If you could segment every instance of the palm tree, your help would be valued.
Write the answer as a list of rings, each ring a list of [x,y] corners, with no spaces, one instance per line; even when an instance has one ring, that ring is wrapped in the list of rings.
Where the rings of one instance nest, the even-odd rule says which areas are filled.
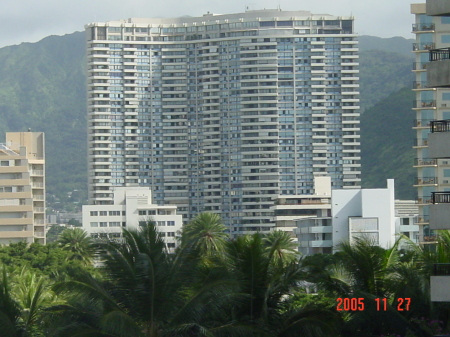
[[[266,254],[272,256],[272,263],[276,265],[287,266],[293,262],[299,261],[299,253],[297,250],[297,245],[292,239],[289,233],[284,231],[272,231],[264,236],[263,240],[266,247]]]
[[[186,225],[182,228],[181,245],[182,249],[191,251],[192,257],[200,260],[200,262],[206,265],[211,264],[213,259],[223,257],[226,244],[229,239],[229,235],[225,232],[227,228],[221,221],[220,216],[213,213],[205,212],[198,215]]]
[[[12,293],[21,311],[20,319],[23,325],[25,331],[33,336],[38,336],[39,333],[42,333],[42,324],[45,319],[45,309],[50,306],[58,304],[59,300],[50,288],[48,280],[45,276],[39,276],[24,267],[19,273],[9,276],[13,283],[12,289]]]
[[[106,242],[101,245],[102,267],[104,274],[104,282],[95,279],[89,275],[78,275],[77,279],[57,285],[55,289],[60,293],[69,297],[66,305],[56,307],[52,310],[55,321],[54,335],[67,337],[76,335],[117,337],[216,336],[242,336],[247,327],[235,325],[232,319],[223,313],[224,303],[231,303],[233,283],[229,279],[210,276],[201,286],[196,281],[196,269],[185,267],[186,258],[168,253],[163,239],[152,222],[136,230],[124,230],[122,242]]]
[[[9,282],[9,279],[5,268],[3,268],[1,277],[0,286],[0,324],[2,336],[7,337],[19,337],[23,335],[23,327],[20,321],[21,311],[18,303],[13,298]]]
[[[75,228],[71,229],[65,229],[59,236],[57,241],[61,248],[68,251],[72,253],[70,259],[75,260],[79,260],[87,264],[91,263],[94,252],[94,248],[93,243],[91,239],[85,231],[79,228]]]
[[[402,278],[407,276],[409,271],[413,276],[413,271],[409,270],[407,265],[401,261],[398,249],[400,238],[391,248],[385,249],[379,247],[372,241],[365,239],[356,239],[354,244],[345,243],[341,244],[338,262],[332,264],[325,272],[320,286],[337,298],[362,298],[364,303],[364,310],[348,312],[348,319],[343,329],[343,333],[347,336],[379,335],[393,332],[404,335],[407,330],[411,330],[418,336],[427,336],[424,332],[409,322],[406,316],[401,314],[397,309],[397,299],[405,294],[407,288],[410,295],[414,292],[410,289],[419,283],[411,282],[408,287]],[[377,307],[376,300],[381,301],[386,298],[389,304],[386,309]]]
[[[256,234],[239,237],[229,243],[227,251],[230,269],[235,278],[239,283],[241,296],[240,303],[235,305],[232,314],[242,322],[253,325],[259,332],[258,336],[281,336],[285,337],[292,336],[329,336],[336,333],[333,324],[336,318],[336,314],[327,310],[309,310],[281,311],[284,300],[297,288],[302,275],[297,259],[298,253],[291,251],[292,245],[291,240],[283,233],[270,234],[266,236],[256,233]]]

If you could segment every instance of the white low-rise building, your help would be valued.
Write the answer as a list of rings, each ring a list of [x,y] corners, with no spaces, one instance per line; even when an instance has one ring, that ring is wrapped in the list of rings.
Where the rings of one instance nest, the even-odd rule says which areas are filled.
[[[275,229],[289,231],[295,236],[299,252],[305,255],[310,255],[318,253],[332,253],[338,250],[339,244],[346,241],[352,242],[357,238],[369,238],[376,244],[384,248],[392,246],[401,233],[417,243],[419,229],[416,223],[418,208],[414,201],[407,201],[395,200],[394,180],[387,180],[387,188],[377,189],[349,189],[331,190],[331,184],[327,188],[326,183],[330,184],[330,180],[322,178],[316,181],[318,188],[313,195],[290,198],[279,196],[277,205],[275,207]]]
[[[114,196],[112,205],[83,205],[82,217],[83,229],[93,238],[120,238],[122,233],[122,228],[131,229],[136,228],[150,220],[155,222],[167,245],[170,251],[176,248],[176,237],[182,226],[182,216],[177,214],[177,207],[173,205],[167,206],[163,206],[152,204],[152,197],[151,190],[146,187],[117,187],[113,192]]]

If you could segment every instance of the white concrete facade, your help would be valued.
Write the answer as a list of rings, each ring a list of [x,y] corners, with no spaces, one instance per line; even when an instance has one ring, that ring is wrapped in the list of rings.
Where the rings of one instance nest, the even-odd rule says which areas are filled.
[[[177,214],[177,210],[176,206],[161,206],[152,204],[152,196],[149,188],[143,187],[118,187],[113,192],[114,196],[112,205],[84,205],[82,209],[83,229],[93,238],[120,238],[122,233],[122,228],[131,229],[138,228],[140,224],[145,223],[150,220],[155,222],[158,230],[163,236],[169,250],[172,251],[176,248],[176,239],[182,227],[182,216]]]
[[[384,189],[337,190],[332,191],[333,244],[335,248],[341,241],[351,241],[357,237],[366,237],[372,239],[377,244],[382,247],[389,247],[393,245],[395,241],[395,211],[394,180],[388,180],[388,187]]]
[[[182,18],[131,19],[86,25],[88,76],[89,203],[98,205],[112,203],[112,189],[117,186],[147,186],[152,188],[155,204],[176,205],[186,221],[205,211],[218,213],[231,233],[267,231],[273,227],[273,198],[278,195],[312,195],[314,176],[329,175],[334,188],[352,188],[360,186],[359,83],[357,35],[353,32],[353,18],[297,11],[261,10],[241,13]]]
[[[376,244],[384,248],[391,247],[397,239],[399,234],[405,235],[415,242],[418,238],[418,226],[414,223],[417,216],[417,207],[414,201],[402,201],[394,199],[394,180],[387,180],[387,188],[381,189],[362,189],[332,190],[327,204],[322,205],[322,211],[318,212],[310,208],[303,212],[310,212],[310,216],[298,217],[292,220],[295,224],[294,233],[297,237],[300,252],[305,255],[311,255],[317,253],[332,253],[337,251],[339,244],[343,242],[351,242],[356,238],[369,238]]]

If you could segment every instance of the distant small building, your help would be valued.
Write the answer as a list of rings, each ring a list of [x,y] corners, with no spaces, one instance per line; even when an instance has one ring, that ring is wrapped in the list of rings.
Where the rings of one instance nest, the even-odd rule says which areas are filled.
[[[113,192],[113,205],[84,205],[82,209],[82,219],[83,229],[93,238],[120,238],[122,234],[122,228],[132,229],[136,228],[150,220],[155,222],[159,231],[163,236],[169,250],[172,251],[176,248],[176,238],[177,232],[181,230],[182,224],[182,216],[177,214],[177,207],[172,205],[168,206],[163,206],[152,204],[152,196],[149,187],[117,187]]]
[[[297,227],[297,222],[301,220],[306,221],[312,218],[317,219],[331,217],[331,178],[327,176],[316,176],[314,179],[314,194],[310,195],[278,195],[275,200],[275,205],[270,208],[274,213],[274,221],[276,225],[273,229],[289,232],[292,237],[294,242],[298,242],[298,238],[294,231]],[[302,237],[305,238],[306,232],[304,232]]]

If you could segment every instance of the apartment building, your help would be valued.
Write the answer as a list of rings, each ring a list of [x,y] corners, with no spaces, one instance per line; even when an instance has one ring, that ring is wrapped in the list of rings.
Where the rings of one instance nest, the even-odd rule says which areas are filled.
[[[387,180],[387,188],[371,189],[349,189],[331,190],[330,182],[328,177],[318,177],[316,193],[308,196],[280,197],[276,205],[275,216],[276,229],[290,232],[297,239],[299,252],[305,255],[311,255],[319,253],[328,254],[336,252],[340,243],[353,241],[357,238],[368,238],[378,245],[385,248],[393,245],[400,235],[404,235],[414,242],[417,242],[419,226],[415,223],[418,215],[418,208],[414,200],[394,200],[395,191],[394,180]]]
[[[439,70],[430,60],[430,56],[440,59],[440,54],[437,50],[450,47],[450,17],[427,15],[427,4],[411,4],[411,11],[415,16],[415,22],[413,28],[416,38],[413,50],[416,58],[413,70],[416,76],[416,80],[413,89],[416,94],[416,100],[414,106],[416,117],[414,128],[417,133],[415,148],[416,156],[417,179],[415,185],[418,189],[419,216],[418,220],[421,230],[420,240],[423,244],[436,242],[436,236],[430,223],[430,206],[433,201],[433,193],[438,192],[443,192],[450,189],[450,158],[436,154],[436,142],[433,141],[434,145],[430,147],[430,140],[436,136],[438,130],[445,130],[445,120],[450,120],[450,89],[438,81],[445,72],[439,65]],[[435,74],[430,80],[430,72]],[[433,1],[436,5],[440,1]]]
[[[422,43],[421,51],[416,58],[422,62],[420,74],[421,79],[426,80],[424,88],[417,92],[417,99],[427,99],[427,101],[421,101],[420,106],[425,105],[422,109],[417,109],[418,116],[427,118],[426,127],[421,128],[422,139],[426,141],[418,151],[422,165],[418,166],[418,179],[421,179],[423,186],[419,186],[419,201],[421,201],[421,215],[424,224],[423,228],[424,242],[435,242],[437,237],[435,230],[450,229],[450,104],[450,2],[442,0],[429,0],[425,3],[411,5],[411,11],[415,16],[416,22],[413,26],[418,43]],[[432,301],[450,302],[450,264],[443,264],[437,263],[430,281]]]
[[[6,143],[0,145],[0,244],[8,244],[23,241],[29,243],[35,242],[45,244],[45,145],[44,132],[6,132]]]
[[[108,238],[112,239],[122,237],[122,228],[129,229],[135,229],[149,221],[153,221],[157,226],[157,228],[163,237],[169,250],[173,252],[176,247],[176,239],[182,227],[182,216],[177,214],[177,207],[172,205],[168,206],[163,206],[152,204],[152,194],[149,188],[145,187],[118,187],[113,190],[113,204],[107,205],[84,205],[82,208],[82,219],[83,229],[93,238]]]
[[[294,195],[313,194],[314,176],[329,175],[333,188],[354,188],[360,186],[359,90],[357,37],[353,29],[353,18],[311,13],[306,11],[259,10],[225,15],[206,14],[201,17],[130,19],[86,25],[88,84],[89,204],[104,205],[113,203],[113,188],[121,186],[147,186],[151,188],[155,204],[176,205],[186,221],[203,211],[219,213],[230,232],[235,233],[270,230],[273,225],[271,208],[277,195]]]
[[[310,221],[317,221],[320,219],[327,219],[331,217],[331,178],[326,176],[320,177],[318,176],[314,178],[314,194],[308,195],[282,195],[278,196],[272,209],[274,213],[274,218],[275,226],[272,230],[278,230],[285,231],[291,234],[293,242],[298,242],[298,238],[295,231],[296,231],[298,222],[306,223]]]

